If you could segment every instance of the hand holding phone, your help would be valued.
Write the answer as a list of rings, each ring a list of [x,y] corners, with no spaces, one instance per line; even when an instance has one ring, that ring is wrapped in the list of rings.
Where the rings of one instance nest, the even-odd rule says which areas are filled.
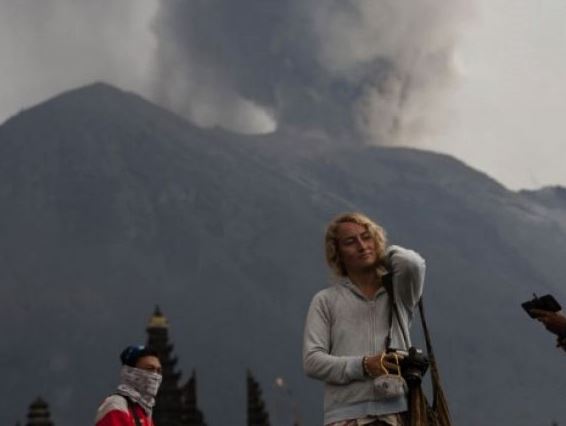
[[[522,303],[523,308],[531,318],[535,319],[539,319],[545,312],[550,313],[554,313],[558,312],[562,309],[561,306],[552,295],[548,294],[539,298],[534,293],[534,297],[532,300]]]
[[[561,308],[560,304],[556,301],[554,297],[550,295],[546,295],[539,298],[535,295],[533,299],[530,301],[523,303],[522,306],[531,317],[543,323],[546,329],[560,338],[566,337],[566,316],[560,312]]]

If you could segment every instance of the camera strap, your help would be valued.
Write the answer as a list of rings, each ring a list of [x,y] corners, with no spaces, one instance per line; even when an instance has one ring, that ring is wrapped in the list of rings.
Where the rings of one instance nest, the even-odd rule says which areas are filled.
[[[390,302],[389,319],[389,326],[388,333],[386,339],[386,349],[389,349],[391,346],[392,338],[392,334],[393,318],[395,314],[398,324],[401,330],[405,346],[405,349],[409,350],[409,343],[410,341],[406,333],[407,333],[400,320],[400,314],[395,295],[393,290],[392,279],[393,275],[390,271],[382,277],[382,282],[385,289],[389,297]]]

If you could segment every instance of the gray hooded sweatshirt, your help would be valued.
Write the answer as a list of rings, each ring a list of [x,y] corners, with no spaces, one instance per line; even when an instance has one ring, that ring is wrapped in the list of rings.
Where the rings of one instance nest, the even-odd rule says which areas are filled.
[[[380,288],[372,299],[368,299],[349,279],[345,278],[338,283],[317,293],[312,300],[307,316],[304,333],[303,362],[305,372],[308,376],[325,382],[324,409],[324,424],[350,419],[356,419],[368,416],[378,416],[407,411],[407,399],[405,395],[380,400],[374,392],[373,379],[364,375],[363,364],[363,357],[384,351],[386,338],[389,330],[389,313],[391,308],[388,295],[384,287]],[[399,309],[400,319],[393,315],[391,347],[398,349],[408,349],[411,343],[404,341],[402,327],[408,337],[413,310],[422,294],[425,271],[425,262],[418,253],[398,246],[390,246],[386,251],[384,267],[392,274],[393,289]]]

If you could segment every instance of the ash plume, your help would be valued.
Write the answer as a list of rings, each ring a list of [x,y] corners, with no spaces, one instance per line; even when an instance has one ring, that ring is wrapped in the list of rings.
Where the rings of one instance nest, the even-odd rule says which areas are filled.
[[[244,133],[268,133],[283,128],[361,143],[418,145],[418,140],[436,125],[443,94],[453,75],[452,54],[470,5],[462,0],[415,0],[404,2],[392,0],[133,0],[84,2],[75,0],[0,0],[0,72],[6,83],[0,89],[0,122],[17,111],[68,89],[100,80],[134,91],[188,118],[198,125],[206,127],[218,126]]]
[[[154,24],[157,43],[152,97],[204,127],[217,125],[248,133],[267,133],[285,127],[314,130],[357,141],[385,144],[415,144],[416,139],[434,125],[434,109],[453,75],[452,53],[467,12],[464,0],[424,0],[405,2],[390,0],[241,0],[237,2],[230,0],[162,0]]]

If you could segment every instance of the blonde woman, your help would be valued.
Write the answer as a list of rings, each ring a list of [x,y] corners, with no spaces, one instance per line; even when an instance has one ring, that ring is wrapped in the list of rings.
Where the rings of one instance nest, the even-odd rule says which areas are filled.
[[[398,362],[394,354],[385,352],[389,348],[408,350],[410,346],[409,327],[414,309],[421,296],[424,282],[425,262],[416,252],[397,246],[388,246],[385,231],[376,223],[361,213],[347,213],[336,218],[328,225],[325,237],[325,248],[327,263],[338,278],[337,283],[317,293],[312,300],[305,324],[303,358],[305,372],[309,376],[325,383],[324,410],[324,424],[334,426],[385,425],[404,426],[403,413],[407,411],[406,387],[401,377],[393,372],[397,371]],[[384,286],[385,281],[390,283],[398,307],[396,315],[392,315],[390,297]]]

